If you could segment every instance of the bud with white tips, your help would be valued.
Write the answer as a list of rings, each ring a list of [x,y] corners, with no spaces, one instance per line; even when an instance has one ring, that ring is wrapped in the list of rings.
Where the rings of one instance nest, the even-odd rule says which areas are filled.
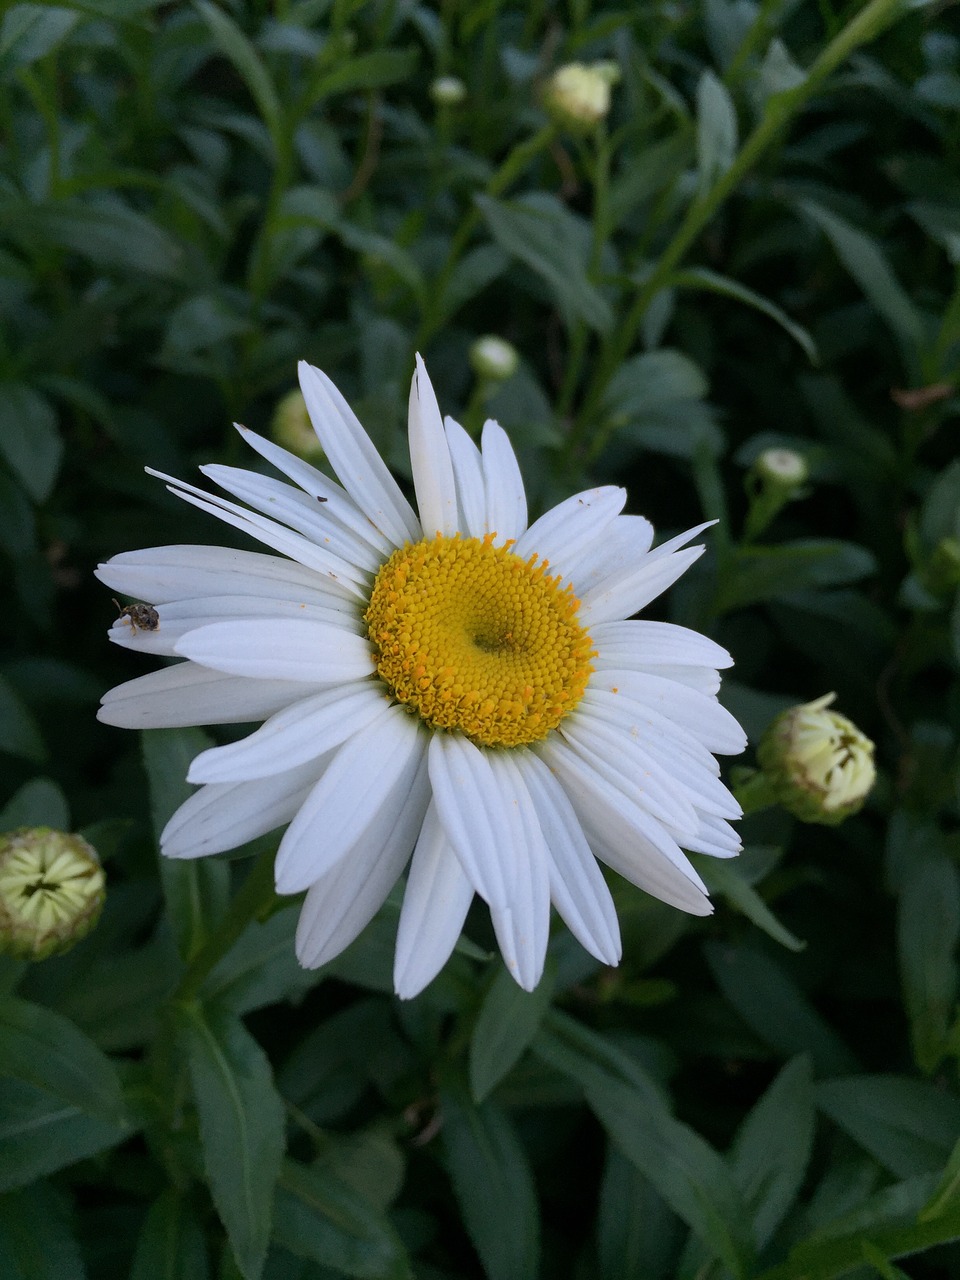
[[[48,827],[24,828],[0,836],[0,950],[21,959],[40,960],[68,950],[89,933],[99,919],[105,896],[104,874],[96,851],[79,835],[62,833]]]
[[[323,450],[310,419],[302,392],[298,389],[293,389],[282,398],[277,405],[270,424],[270,434],[273,440],[287,450],[306,460],[315,461],[323,457]]]
[[[519,356],[515,347],[504,339],[494,335],[485,335],[475,340],[470,348],[469,357],[471,366],[478,377],[490,381],[503,381],[513,376],[519,366]]]
[[[611,103],[611,88],[620,78],[620,69],[614,62],[600,62],[589,64],[574,62],[562,66],[551,75],[544,88],[543,101],[545,108],[558,125],[574,133],[588,133],[609,114]]]

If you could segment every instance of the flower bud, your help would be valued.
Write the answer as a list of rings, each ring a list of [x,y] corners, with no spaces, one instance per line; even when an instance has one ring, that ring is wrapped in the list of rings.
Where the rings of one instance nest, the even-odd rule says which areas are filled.
[[[809,475],[809,467],[801,454],[786,448],[772,448],[763,451],[757,458],[754,464],[755,473],[759,479],[769,485],[792,490],[805,483]]]
[[[46,827],[24,828],[0,836],[0,950],[21,959],[40,960],[66,951],[90,932],[99,919],[105,896],[105,879],[96,851],[79,835],[62,833]]]
[[[933,594],[940,596],[952,594],[960,583],[960,539],[949,535],[940,539],[922,568],[922,576],[924,584]]]
[[[429,88],[429,93],[432,100],[438,107],[450,107],[458,105],[467,98],[467,87],[460,78],[450,75],[445,75],[434,79]]]
[[[299,389],[293,389],[282,398],[277,405],[270,426],[270,435],[275,442],[303,459],[315,461],[323,456],[322,447],[312,425],[303,395]]]
[[[802,821],[834,826],[860,810],[875,782],[874,745],[850,720],[829,708],[836,695],[831,693],[809,703],[792,708],[778,716],[766,731],[758,749],[758,762],[777,802]]]
[[[587,133],[608,115],[611,102],[611,88],[620,78],[619,66],[612,62],[600,62],[587,65],[576,62],[561,66],[547,81],[543,95],[544,106],[556,123],[574,133]]]
[[[491,381],[503,381],[513,376],[519,366],[519,356],[517,350],[507,341],[495,335],[486,335],[475,340],[470,349],[469,356],[471,366],[478,377]]]

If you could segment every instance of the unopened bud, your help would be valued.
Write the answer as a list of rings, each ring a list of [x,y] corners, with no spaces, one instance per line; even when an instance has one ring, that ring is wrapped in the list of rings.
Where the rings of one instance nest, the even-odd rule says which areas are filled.
[[[0,837],[0,950],[21,959],[40,960],[68,950],[89,933],[99,919],[105,896],[104,874],[95,850],[79,835],[62,833],[49,828],[23,828]]]
[[[923,567],[923,584],[936,595],[950,595],[960,583],[960,540],[951,536],[945,536],[937,543]]]
[[[860,810],[875,782],[874,745],[849,719],[829,708],[836,695],[831,693],[811,702],[791,708],[776,718],[766,732],[758,749],[758,761],[778,803],[802,821],[834,826]]]
[[[562,66],[551,75],[544,88],[543,101],[548,112],[557,123],[572,132],[587,133],[608,115],[611,103],[611,88],[620,78],[620,69],[614,62],[600,62],[588,65],[576,62]]]
[[[479,377],[491,381],[503,381],[513,376],[519,366],[519,356],[517,350],[507,341],[495,335],[487,335],[479,338],[471,345],[469,357],[472,368]]]
[[[467,88],[465,84],[460,78],[450,75],[437,77],[430,85],[429,93],[432,100],[437,106],[445,107],[456,106],[463,102],[467,96]]]
[[[785,448],[773,448],[762,451],[753,465],[758,478],[770,485],[775,485],[782,488],[794,489],[805,483],[809,475],[809,468],[803,456],[795,451]]]
[[[293,389],[278,402],[271,422],[270,435],[275,442],[303,459],[314,461],[323,456],[323,449],[313,428],[301,390]]]

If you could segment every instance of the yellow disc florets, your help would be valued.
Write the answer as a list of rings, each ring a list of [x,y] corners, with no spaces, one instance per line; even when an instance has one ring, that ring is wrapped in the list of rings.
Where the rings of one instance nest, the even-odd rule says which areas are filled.
[[[547,576],[547,562],[534,555],[525,561],[506,546],[493,546],[494,533],[481,539],[439,536],[399,548],[379,570],[365,616],[380,675],[398,701],[405,704],[432,728],[459,731],[484,747],[509,747],[532,743],[545,737],[579,701],[592,669],[591,636],[575,621],[579,603],[570,586],[562,587],[560,577]]]

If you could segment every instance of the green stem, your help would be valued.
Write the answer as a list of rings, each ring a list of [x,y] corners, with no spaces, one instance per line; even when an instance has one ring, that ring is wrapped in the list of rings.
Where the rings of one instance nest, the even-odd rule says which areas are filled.
[[[173,1003],[184,1003],[196,998],[206,978],[220,960],[232,947],[252,921],[262,915],[276,899],[274,888],[274,849],[267,849],[258,857],[219,925],[192,958],[172,998]]]
[[[734,785],[733,790],[736,799],[741,805],[744,816],[778,804],[774,789],[765,773],[758,770],[742,781]]]

